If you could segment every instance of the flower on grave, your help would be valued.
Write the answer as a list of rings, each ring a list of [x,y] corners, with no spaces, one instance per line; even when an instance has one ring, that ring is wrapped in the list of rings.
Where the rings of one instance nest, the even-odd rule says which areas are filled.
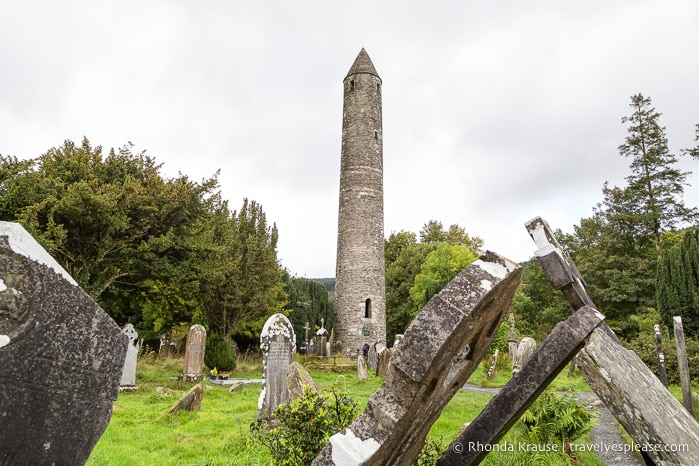
[[[217,368],[215,367],[213,367],[215,368],[210,371],[210,375],[213,377],[216,377],[218,374]]]

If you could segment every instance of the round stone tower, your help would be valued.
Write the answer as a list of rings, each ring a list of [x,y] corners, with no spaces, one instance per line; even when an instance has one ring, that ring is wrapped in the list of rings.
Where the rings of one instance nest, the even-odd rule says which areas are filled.
[[[382,82],[366,51],[362,49],[344,80],[343,120],[336,274],[335,299],[336,318],[335,325],[335,340],[342,342],[343,351],[355,356],[365,343],[372,344],[377,341],[386,344],[385,284],[383,186],[382,112],[381,91]]]

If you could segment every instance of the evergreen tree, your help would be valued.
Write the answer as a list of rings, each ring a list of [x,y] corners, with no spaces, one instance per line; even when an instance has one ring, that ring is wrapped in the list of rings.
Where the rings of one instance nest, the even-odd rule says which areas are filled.
[[[661,232],[674,229],[679,224],[697,220],[697,208],[686,208],[681,199],[689,172],[683,172],[674,166],[678,161],[677,155],[670,153],[664,127],[659,124],[660,114],[652,107],[650,99],[638,94],[631,97],[631,106],[633,110],[631,116],[622,118],[622,123],[628,123],[628,134],[624,143],[618,147],[621,155],[632,159],[630,166],[632,174],[625,178],[628,183],[627,198],[633,202],[634,208],[629,214],[632,221],[644,236],[650,236],[654,239],[657,255],[661,252]]]
[[[659,261],[656,280],[657,286],[657,306],[663,320],[668,327],[672,327],[672,316],[681,316],[685,330],[690,335],[699,336],[699,229],[686,230],[681,244],[664,251]]]

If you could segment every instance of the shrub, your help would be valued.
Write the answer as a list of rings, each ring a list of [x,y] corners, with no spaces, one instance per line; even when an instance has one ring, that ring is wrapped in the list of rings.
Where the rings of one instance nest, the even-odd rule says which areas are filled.
[[[573,441],[585,435],[591,431],[594,417],[593,413],[586,407],[580,404],[570,395],[562,396],[549,389],[543,392],[539,397],[522,416],[521,420],[526,429],[530,439],[541,444],[560,443],[564,448]]]
[[[258,421],[251,426],[251,438],[253,442],[260,443],[269,448],[274,466],[300,466],[310,464],[327,442],[330,436],[348,426],[356,416],[356,403],[348,397],[346,391],[340,391],[336,384],[332,386],[329,397],[325,397],[316,391],[306,388],[302,396],[286,404],[279,405],[274,412],[274,422],[277,426],[269,430],[270,424],[264,420]]]
[[[211,369],[216,368],[219,370],[230,371],[235,369],[237,361],[234,349],[234,343],[224,341],[219,334],[212,332],[208,337],[206,342],[205,357],[205,365]]]

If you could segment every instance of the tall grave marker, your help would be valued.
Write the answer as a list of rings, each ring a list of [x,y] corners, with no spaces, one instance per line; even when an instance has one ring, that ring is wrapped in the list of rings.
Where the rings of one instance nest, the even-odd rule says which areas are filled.
[[[203,371],[206,342],[206,330],[202,325],[196,324],[191,326],[187,339],[183,370],[183,376],[185,380],[193,381],[201,379]]]
[[[289,401],[289,394],[286,382],[287,372],[296,349],[294,332],[292,324],[283,314],[278,313],[271,316],[265,323],[260,336],[260,345],[263,355],[263,376],[262,389],[258,402],[258,419],[269,419],[278,405]]]
[[[137,358],[140,347],[138,339],[138,334],[133,325],[129,323],[123,328],[122,333],[127,336],[129,344],[128,345],[120,383],[121,387],[134,387],[136,384],[136,372]]]
[[[112,410],[112,402],[116,399],[127,348],[127,339],[116,324],[49,254],[18,223],[0,222],[0,464],[84,464],[109,422]]]

